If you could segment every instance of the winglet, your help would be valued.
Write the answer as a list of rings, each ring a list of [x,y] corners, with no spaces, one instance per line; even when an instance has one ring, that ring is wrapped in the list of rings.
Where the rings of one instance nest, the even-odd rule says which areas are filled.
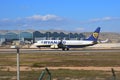
[[[88,40],[92,41],[97,42],[99,36],[100,30],[102,28],[98,27],[87,40]]]

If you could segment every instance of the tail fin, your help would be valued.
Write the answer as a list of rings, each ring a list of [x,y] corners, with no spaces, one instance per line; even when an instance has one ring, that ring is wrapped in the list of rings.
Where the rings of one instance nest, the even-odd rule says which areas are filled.
[[[99,35],[100,31],[100,27],[98,27],[87,40],[88,40],[92,41],[97,42]]]

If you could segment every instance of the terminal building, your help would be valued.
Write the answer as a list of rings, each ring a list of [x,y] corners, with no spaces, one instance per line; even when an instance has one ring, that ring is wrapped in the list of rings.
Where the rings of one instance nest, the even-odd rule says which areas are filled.
[[[13,31],[5,30],[1,30],[0,33],[0,45],[2,43],[6,44],[10,43],[9,44],[13,42],[14,41],[20,41],[33,43],[38,41],[39,40],[45,40],[50,39],[51,40],[56,39],[54,40],[63,39],[67,39],[65,40],[71,39],[75,39],[73,40],[77,39],[81,39],[86,38],[84,37],[86,36],[81,33],[71,33],[57,32],[48,32],[34,31],[33,30],[29,31],[25,30],[27,31],[19,31],[17,30]]]

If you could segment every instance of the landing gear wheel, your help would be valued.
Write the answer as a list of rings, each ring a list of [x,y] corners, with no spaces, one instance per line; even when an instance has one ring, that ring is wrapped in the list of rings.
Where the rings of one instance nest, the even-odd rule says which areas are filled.
[[[68,52],[69,49],[70,48],[66,48]]]
[[[62,48],[63,51],[65,51],[65,48]]]

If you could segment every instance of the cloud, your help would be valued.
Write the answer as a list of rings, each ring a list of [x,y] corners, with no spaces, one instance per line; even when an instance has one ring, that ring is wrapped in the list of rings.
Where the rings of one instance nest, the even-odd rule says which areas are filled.
[[[116,20],[120,20],[120,17],[104,17],[102,18],[97,18],[88,20],[87,22],[91,23],[95,22],[99,22],[108,21]]]
[[[43,21],[54,20],[61,20],[63,19],[55,15],[51,15],[50,14],[43,16],[39,15],[35,15],[25,18],[28,19],[39,20]]]
[[[84,21],[81,21],[81,22],[77,20],[67,19],[63,17],[62,17],[55,15],[49,14],[47,15],[34,15],[21,18],[21,17],[13,19],[6,18],[2,19],[0,19],[0,27],[1,31],[3,29],[9,30],[10,28],[10,30],[23,29],[23,30],[26,29],[34,29],[36,30],[41,29],[45,30],[56,29],[65,30],[69,30],[74,31],[72,30],[78,31],[82,31],[87,30],[84,28],[87,26],[95,26],[97,25],[102,26],[100,25],[105,26],[103,25],[108,26],[106,25],[112,26],[114,24],[111,23],[116,22],[116,26],[120,20],[120,17],[111,17],[95,18]],[[78,26],[83,26],[81,27],[76,27]],[[110,25],[108,24],[112,24],[112,25]],[[85,27],[83,27],[84,25]]]
[[[45,28],[48,27],[52,27],[50,28],[54,27],[58,27],[63,26],[69,24],[69,20],[65,19],[65,18],[54,15],[47,14],[49,15],[43,15],[45,16],[39,15],[35,15],[27,17],[22,18],[10,19],[6,18],[2,19],[0,19],[0,26],[1,30],[2,28],[6,29],[4,28],[8,29],[8,27],[10,27],[14,29],[17,27],[23,27],[27,29],[28,27],[28,29],[32,27],[34,27],[36,30],[36,28],[45,27]]]
[[[83,31],[86,30],[82,27],[78,27],[74,30],[77,31]]]

